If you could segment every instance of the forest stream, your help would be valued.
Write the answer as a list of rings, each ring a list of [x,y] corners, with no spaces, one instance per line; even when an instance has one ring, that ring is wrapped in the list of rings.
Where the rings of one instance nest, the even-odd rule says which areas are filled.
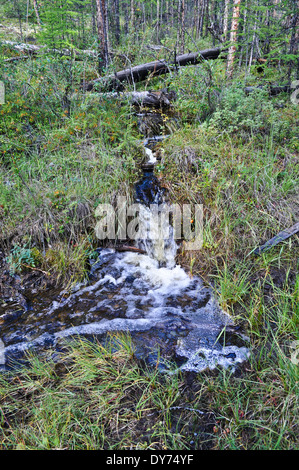
[[[69,292],[55,289],[39,294],[28,303],[27,308],[13,311],[10,305],[1,308],[0,339],[0,363],[4,369],[11,367],[12,361],[21,360],[28,349],[39,352],[49,349],[53,351],[52,358],[58,357],[65,340],[79,335],[92,340],[106,341],[107,334],[117,332],[130,332],[137,357],[165,371],[174,360],[180,370],[197,372],[218,367],[234,369],[248,358],[247,339],[235,325],[231,317],[220,308],[211,288],[206,286],[199,277],[191,276],[175,262],[178,246],[172,235],[172,226],[164,227],[171,234],[167,240],[155,237],[155,226],[150,225],[152,205],[160,207],[168,203],[155,175],[155,145],[163,140],[163,136],[144,131],[144,145],[147,162],[143,167],[143,177],[135,185],[136,199],[141,205],[139,217],[148,235],[147,240],[137,240],[137,246],[145,252],[119,252],[112,248],[97,248],[98,258],[90,260],[91,266],[89,279],[77,285]],[[150,115],[139,113],[140,129],[144,129]],[[158,120],[156,113],[152,119]]]

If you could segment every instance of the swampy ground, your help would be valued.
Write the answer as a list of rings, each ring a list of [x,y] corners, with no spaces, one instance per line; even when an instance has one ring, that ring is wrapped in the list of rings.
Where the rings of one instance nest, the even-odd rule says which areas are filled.
[[[129,334],[111,334],[104,345],[79,339],[67,345],[59,360],[50,352],[45,356],[29,355],[28,365],[0,375],[0,449],[168,449],[281,450],[298,449],[298,367],[299,315],[298,234],[256,257],[252,252],[255,248],[298,220],[298,106],[284,92],[274,97],[260,88],[247,95],[244,91],[244,71],[241,67],[233,80],[227,81],[224,61],[209,61],[151,81],[146,86],[154,90],[168,87],[178,94],[169,111],[157,110],[163,123],[159,132],[169,135],[159,146],[155,173],[172,202],[204,204],[204,237],[202,249],[197,252],[186,252],[183,243],[175,260],[192,276],[198,275],[213,289],[221,307],[232,316],[249,338],[250,358],[233,372],[220,368],[212,371],[166,374],[138,360]],[[24,61],[3,62],[15,53],[2,44],[1,75],[6,83],[6,101],[0,108],[0,274],[1,310],[14,303],[16,310],[24,308],[26,301],[54,289],[67,289],[87,276],[96,249],[108,244],[95,239],[95,208],[102,202],[115,203],[119,194],[133,201],[134,185],[141,175],[140,167],[145,157],[136,109],[127,101],[81,91],[82,78],[97,76],[96,64],[90,59],[82,62],[46,55]],[[253,65],[245,84],[256,86],[268,80],[280,83],[280,69],[266,68],[262,79]],[[1,39],[6,37],[8,27],[12,39],[16,39],[17,24],[10,18],[0,26]],[[136,63],[147,62],[145,47],[130,58]],[[120,58],[115,57],[115,68],[121,68]]]

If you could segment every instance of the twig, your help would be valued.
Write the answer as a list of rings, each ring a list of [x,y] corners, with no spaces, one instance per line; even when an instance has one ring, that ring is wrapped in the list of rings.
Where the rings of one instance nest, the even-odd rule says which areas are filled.
[[[124,246],[115,247],[116,251],[124,252],[128,251],[135,252],[143,254],[146,254],[146,251],[136,247],[128,246],[124,245]]]
[[[31,266],[23,263],[21,263],[21,267],[22,266],[26,268],[32,269],[33,270],[38,271],[46,275],[50,276],[50,273],[42,270],[38,268],[34,267]]]
[[[257,255],[267,250],[281,242],[287,239],[298,232],[299,232],[299,222],[298,222],[292,226],[291,227],[280,232],[274,237],[267,241],[266,243],[259,247],[254,250],[253,249],[253,253]]]

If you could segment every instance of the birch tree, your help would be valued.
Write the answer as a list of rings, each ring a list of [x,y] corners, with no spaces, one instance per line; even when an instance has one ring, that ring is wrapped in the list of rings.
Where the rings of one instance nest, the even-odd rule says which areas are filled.
[[[235,55],[237,47],[237,34],[239,21],[240,11],[240,6],[241,0],[234,0],[233,12],[231,29],[230,36],[230,45],[228,53],[227,68],[227,77],[230,78],[232,77],[234,69],[234,63]]]
[[[228,19],[229,5],[230,1],[229,0],[225,0],[224,16],[223,19],[223,32],[224,40],[228,39],[227,38],[228,26]]]

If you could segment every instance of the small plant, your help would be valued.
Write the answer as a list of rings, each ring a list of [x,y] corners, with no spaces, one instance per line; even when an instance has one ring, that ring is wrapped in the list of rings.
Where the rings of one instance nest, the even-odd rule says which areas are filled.
[[[16,245],[11,251],[10,255],[7,257],[7,261],[10,267],[10,273],[13,274],[21,272],[24,267],[35,267],[40,262],[41,258],[40,252],[36,248],[32,248],[32,249]]]

